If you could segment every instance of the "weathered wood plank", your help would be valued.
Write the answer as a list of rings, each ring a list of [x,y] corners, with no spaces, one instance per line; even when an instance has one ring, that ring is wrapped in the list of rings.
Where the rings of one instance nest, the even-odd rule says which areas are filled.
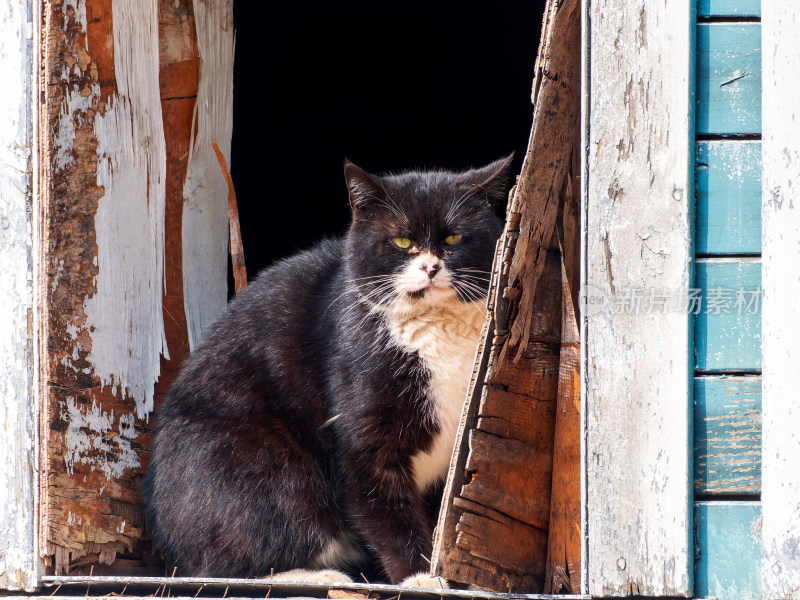
[[[696,597],[701,598],[715,598],[719,600],[758,600],[762,599],[760,574],[761,538],[761,520],[762,508],[760,502],[697,502],[695,506],[696,536],[698,556],[696,570]]]
[[[692,86],[693,7],[689,1],[675,4],[591,0],[587,2],[589,102],[585,164],[586,286],[617,304],[636,291],[667,290],[677,301],[691,285],[693,194]],[[691,505],[689,495],[691,476],[690,406],[692,373],[690,367],[690,315],[685,311],[654,310],[644,314],[603,309],[585,312],[584,337],[586,352],[584,397],[588,592],[594,596],[640,595],[690,596],[692,592]]]
[[[38,249],[39,207],[32,196],[35,172],[33,99],[37,92],[36,82],[32,81],[35,31],[30,22],[34,2],[6,0],[3,4],[0,25],[0,113],[4,116],[0,125],[0,290],[0,410],[4,431],[0,438],[0,530],[0,589],[33,591],[38,579],[36,518],[37,502],[37,429],[38,375],[36,366],[38,313],[37,306],[39,278],[35,255]]]
[[[713,376],[704,376],[695,378],[694,389],[694,490],[696,494],[759,494],[761,487],[761,377]]]
[[[695,288],[699,293],[699,304],[694,308],[698,311],[695,318],[695,351],[696,368],[703,371],[718,371],[733,370],[758,371],[761,367],[761,260],[757,258],[711,258],[697,260]]]
[[[698,134],[728,134],[761,133],[761,26],[757,23],[724,24],[720,23],[702,23],[697,25],[696,120],[696,130]]]
[[[761,143],[757,141],[725,141],[699,142],[696,147],[696,182],[697,198],[696,233],[695,243],[697,253],[726,254],[761,253]]]
[[[761,0],[698,0],[697,11],[698,17],[726,16],[743,17],[759,17],[761,13]]]
[[[797,92],[800,69],[800,5],[796,2],[764,2],[762,21],[764,29],[764,66],[763,205],[763,280],[764,298],[763,321],[763,429],[762,496],[763,505],[762,570],[763,591],[766,598],[800,598],[800,553],[797,548],[800,537],[800,468],[800,437],[797,426],[800,416],[797,394],[800,387],[800,351],[796,340],[800,315],[800,204],[797,197],[800,178],[800,116],[798,112]]]

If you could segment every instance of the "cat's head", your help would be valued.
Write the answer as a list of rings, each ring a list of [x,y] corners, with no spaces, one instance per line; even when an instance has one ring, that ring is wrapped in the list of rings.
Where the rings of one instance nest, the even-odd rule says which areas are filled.
[[[352,211],[352,222],[347,238],[347,265],[352,285],[364,299],[376,306],[385,306],[398,299],[413,305],[459,301],[472,302],[486,298],[495,244],[502,231],[502,221],[496,214],[496,207],[507,195],[512,155],[481,168],[459,173],[441,171],[413,172],[379,177],[368,173],[350,162],[345,165],[345,175]]]

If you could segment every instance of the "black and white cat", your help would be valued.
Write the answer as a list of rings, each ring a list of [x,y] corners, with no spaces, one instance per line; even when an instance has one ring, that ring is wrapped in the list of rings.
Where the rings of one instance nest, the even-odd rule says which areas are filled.
[[[368,554],[376,556],[391,582],[427,586],[434,517],[426,507],[426,498],[442,487],[485,314],[485,299],[494,247],[503,226],[493,208],[506,194],[510,157],[465,173],[415,172],[377,178],[348,163],[344,170],[352,209],[352,224],[344,238],[330,240],[268,268],[236,299],[186,364],[158,413],[151,463],[144,485],[148,523],[154,542],[181,575],[260,577],[292,569],[287,578],[305,578],[309,573],[295,569],[357,569]],[[328,570],[321,578],[346,579],[344,574]]]

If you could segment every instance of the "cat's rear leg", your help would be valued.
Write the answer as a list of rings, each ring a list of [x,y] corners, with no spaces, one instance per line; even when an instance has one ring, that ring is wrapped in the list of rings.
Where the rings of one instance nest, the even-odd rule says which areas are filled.
[[[263,577],[271,573],[307,566],[338,538],[343,527],[331,486],[312,454],[298,442],[281,419],[261,417],[256,421],[195,422],[164,419],[154,448],[148,495],[148,520],[154,539],[169,561],[178,566],[178,574],[233,577]]]

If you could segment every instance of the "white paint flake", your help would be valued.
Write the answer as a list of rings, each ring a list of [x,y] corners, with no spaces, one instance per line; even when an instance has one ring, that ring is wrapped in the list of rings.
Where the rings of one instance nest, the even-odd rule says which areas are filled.
[[[137,417],[145,418],[153,408],[153,387],[160,374],[160,356],[167,353],[162,311],[166,153],[160,101],[158,46],[158,8],[156,0],[114,0],[113,9],[114,57],[117,92],[109,101],[104,114],[96,116],[94,125],[97,142],[97,184],[106,191],[99,201],[95,221],[97,261],[96,293],[85,300],[86,328],[92,331],[92,348],[87,358],[97,377],[115,393],[123,393],[135,400]]]
[[[126,470],[141,467],[139,456],[132,447],[131,440],[136,437],[135,431],[127,425],[133,421],[133,415],[122,415],[119,420],[119,428],[115,431],[114,425],[114,413],[103,411],[93,402],[91,408],[82,411],[74,397],[68,397],[65,410],[60,417],[68,424],[65,434],[65,461],[67,473],[72,475],[76,464],[89,465],[92,471],[98,470],[103,473],[108,481],[121,477]]]
[[[208,328],[224,309],[227,299],[228,232],[227,201],[227,188],[210,143],[216,140],[230,167],[230,144],[232,129],[232,110],[234,35],[232,18],[233,0],[198,0],[194,4],[196,26],[201,60],[198,95],[195,110],[196,133],[191,141],[184,195],[185,199],[182,224],[183,280],[185,310],[190,348],[194,348],[202,339]]]

